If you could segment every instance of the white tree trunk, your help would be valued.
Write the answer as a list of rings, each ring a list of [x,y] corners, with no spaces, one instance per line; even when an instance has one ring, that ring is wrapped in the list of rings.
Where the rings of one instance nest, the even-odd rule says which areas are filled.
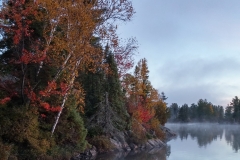
[[[63,109],[64,109],[65,104],[67,100],[69,94],[73,86],[76,76],[76,71],[78,67],[80,64],[80,60],[78,60],[75,65],[74,69],[73,70],[72,77],[69,84],[68,89],[64,96],[61,106],[61,110],[59,111],[54,124],[52,128],[51,134],[51,138],[53,136],[54,132],[59,120],[61,114]]]

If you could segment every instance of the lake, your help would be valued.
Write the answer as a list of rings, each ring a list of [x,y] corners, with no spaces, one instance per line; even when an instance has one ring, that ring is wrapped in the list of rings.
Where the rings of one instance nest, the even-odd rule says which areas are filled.
[[[240,157],[240,140],[240,125],[226,125],[212,124],[192,123],[187,124],[166,124],[166,128],[167,127],[174,131],[177,135],[176,137],[167,143],[167,147],[160,149],[155,149],[148,151],[143,151],[123,153],[117,153],[105,155],[98,156],[95,160],[238,160]]]
[[[238,151],[240,148],[240,125],[230,125],[208,124],[167,124],[166,126],[176,132],[178,135],[176,138],[168,142],[169,147],[170,145],[171,153],[167,159],[170,160],[229,160],[235,160],[239,159],[240,155]]]

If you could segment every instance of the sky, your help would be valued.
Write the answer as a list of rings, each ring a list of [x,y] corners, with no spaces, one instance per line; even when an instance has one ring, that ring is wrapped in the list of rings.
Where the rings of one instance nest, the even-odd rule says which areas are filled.
[[[136,12],[131,21],[127,23],[123,23],[118,26],[118,35],[123,38],[136,37],[139,46],[138,53],[135,57],[136,62],[142,58],[146,58],[148,63],[149,72],[149,79],[154,88],[158,89],[159,92],[164,92],[168,98],[167,101],[168,105],[175,103],[179,105],[197,103],[199,99],[205,99],[215,105],[227,106],[235,96],[240,96],[240,8],[240,0],[132,0],[133,6]]]

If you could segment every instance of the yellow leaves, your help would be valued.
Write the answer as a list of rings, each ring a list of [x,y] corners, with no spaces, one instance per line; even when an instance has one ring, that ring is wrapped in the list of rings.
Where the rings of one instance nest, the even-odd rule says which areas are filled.
[[[155,118],[153,118],[150,122],[150,124],[151,128],[156,129],[158,129],[160,124],[159,120]]]
[[[95,3],[87,2],[84,0],[76,0],[72,1],[58,0],[53,1],[45,0],[38,0],[38,7],[40,11],[37,17],[44,24],[43,29],[43,38],[45,43],[44,50],[49,61],[49,65],[57,69],[56,73],[53,77],[54,81],[58,83],[64,81],[68,83],[73,90],[72,92],[78,101],[79,110],[83,111],[84,103],[84,93],[82,87],[77,87],[74,83],[75,79],[78,75],[78,73],[86,69],[94,72],[99,67],[106,68],[107,71],[107,66],[103,66],[103,53],[101,49],[102,42],[108,42],[113,47],[117,47],[119,44],[119,39],[116,33],[116,27],[109,20],[113,19],[125,20],[129,19],[129,15],[133,13],[129,8],[131,8],[131,3],[127,0],[120,2],[115,0],[97,1]],[[93,44],[92,41],[93,37],[101,38],[98,44]]]
[[[155,136],[156,136],[161,139],[164,139],[165,135],[160,128],[160,124],[161,124],[159,120],[157,118],[153,118],[150,122],[150,127],[152,131],[153,129]]]
[[[139,123],[136,119],[133,119],[132,122],[131,131],[136,134],[134,135],[137,141],[142,141],[146,140],[146,129],[141,125],[143,124]]]
[[[74,85],[72,93],[74,96],[76,100],[76,105],[79,112],[84,113],[84,108],[85,104],[84,99],[85,101],[85,93],[81,85],[77,82],[75,82]]]
[[[83,66],[91,66],[90,70],[94,71],[95,68],[99,67],[103,58],[101,54],[101,50],[97,47],[91,44],[91,40],[93,36],[98,36],[100,32],[100,37],[102,41],[106,40],[111,43],[111,47],[118,46],[118,37],[116,33],[116,27],[107,21],[112,18],[115,19],[126,20],[126,17],[130,15],[125,13],[132,13],[128,7],[132,8],[131,7],[131,3],[126,0],[121,3],[115,0],[100,1],[96,1],[96,3],[85,2],[84,0],[66,1],[62,1],[58,0],[54,1],[44,0],[39,0],[38,5],[43,14],[38,17],[45,21],[44,32],[44,36],[46,43],[46,48],[48,48],[46,53],[50,58],[55,60],[51,62],[54,66],[64,65],[66,59],[62,58],[62,53],[65,52],[73,54],[69,60],[68,58],[66,65],[70,71],[70,73],[73,73],[71,68],[75,65],[75,62],[81,58],[81,64],[78,69],[83,69]]]
[[[157,90],[153,88],[149,80],[148,79],[148,75],[149,71],[147,66],[147,62],[146,59],[141,59],[138,63],[138,64],[135,68],[134,75],[127,74],[124,78],[123,80],[124,82],[124,87],[127,93],[130,97],[135,97],[135,99],[143,98],[145,102],[145,107],[149,108],[149,109],[153,107],[155,102],[159,100],[159,98]]]
[[[45,9],[46,15],[44,15],[50,17],[48,18],[56,17],[60,15],[60,11],[61,5],[58,0],[50,1],[52,0],[38,0],[38,3],[40,7],[41,5],[44,11]]]
[[[143,59],[138,62],[138,64],[135,69],[134,74],[134,75],[127,74],[123,79],[124,89],[125,89],[128,103],[128,110],[131,115],[134,119],[140,123],[145,124],[149,124],[151,129],[154,129],[155,133],[158,137],[163,137],[163,134],[159,128],[159,124],[165,124],[167,119],[167,109],[166,104],[161,98],[157,90],[153,87],[148,79],[148,73],[149,73],[146,59]],[[140,105],[142,107],[139,107],[139,103]]]

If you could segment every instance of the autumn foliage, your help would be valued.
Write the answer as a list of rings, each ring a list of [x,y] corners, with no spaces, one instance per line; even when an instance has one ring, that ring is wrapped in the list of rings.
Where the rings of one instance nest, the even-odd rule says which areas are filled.
[[[135,68],[133,75],[129,74],[125,75],[123,79],[123,86],[125,90],[127,99],[127,105],[128,111],[132,118],[133,123],[132,126],[135,129],[136,137],[142,137],[142,133],[146,135],[149,131],[150,132],[154,131],[154,136],[158,136],[159,138],[163,138],[163,134],[159,128],[160,124],[165,124],[167,119],[166,107],[166,103],[164,101],[160,96],[156,89],[153,88],[148,78],[148,74],[149,72],[146,59],[141,59]],[[136,135],[139,133],[141,135]]]
[[[10,101],[12,99],[10,97],[6,97],[0,100],[0,104],[4,104]]]
[[[145,106],[144,107],[144,103],[142,99],[140,99],[140,103],[139,101],[137,105],[129,104],[128,107],[128,112],[136,118],[139,122],[143,123],[147,123],[154,115],[154,113]]]
[[[41,106],[47,111],[58,112],[62,109],[61,108],[60,106],[55,107],[52,107],[48,104],[50,103],[43,102],[45,103],[41,103]]]
[[[88,1],[84,0],[64,1],[58,0],[54,1],[46,0],[7,0],[0,11],[0,30],[1,34],[0,47],[0,146],[6,147],[13,144],[13,150],[8,153],[20,155],[19,159],[38,159],[37,155],[44,155],[39,159],[48,159],[47,155],[59,158],[59,154],[68,155],[76,151],[83,151],[86,146],[86,137],[87,133],[84,122],[88,122],[92,115],[102,113],[109,113],[109,125],[112,131],[119,131],[127,128],[126,121],[133,122],[136,126],[129,127],[136,131],[141,128],[143,137],[151,128],[152,119],[156,118],[155,105],[159,99],[157,91],[152,87],[148,78],[148,71],[146,59],[141,60],[137,65],[133,75],[126,73],[133,67],[134,57],[137,47],[137,42],[133,37],[123,42],[117,34],[117,21],[130,21],[134,11],[130,0],[100,0]],[[103,123],[107,115],[100,119]],[[100,131],[92,131],[96,136]],[[102,106],[108,107],[108,112]],[[111,130],[107,128],[105,134]]]

